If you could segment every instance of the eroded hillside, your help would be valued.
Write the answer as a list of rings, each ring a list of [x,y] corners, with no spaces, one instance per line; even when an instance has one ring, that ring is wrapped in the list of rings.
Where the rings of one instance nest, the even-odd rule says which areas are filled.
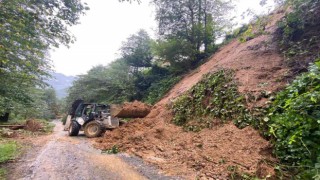
[[[235,72],[234,80],[238,85],[238,91],[245,96],[248,108],[264,106],[268,99],[261,96],[262,91],[270,93],[278,91],[284,87],[286,83],[286,77],[288,70],[283,63],[283,58],[278,52],[277,44],[274,38],[274,34],[277,27],[276,22],[280,20],[284,15],[280,10],[270,15],[268,23],[265,27],[264,33],[243,43],[236,39],[223,47],[215,54],[211,57],[209,61],[187,75],[160,101],[155,105],[150,113],[146,118],[134,120],[117,129],[106,133],[104,137],[97,140],[97,147],[103,149],[109,149],[116,145],[123,151],[134,154],[142,158],[146,161],[159,166],[165,173],[185,177],[190,179],[201,178],[226,179],[239,173],[247,173],[254,176],[263,177],[274,174],[273,168],[268,165],[271,162],[277,161],[271,156],[270,143],[262,138],[257,131],[250,127],[239,129],[232,123],[223,123],[217,119],[213,127],[197,132],[186,132],[180,127],[171,123],[173,116],[170,108],[175,99],[183,94],[199,82],[203,76],[209,73],[213,73],[221,69],[231,69]]]

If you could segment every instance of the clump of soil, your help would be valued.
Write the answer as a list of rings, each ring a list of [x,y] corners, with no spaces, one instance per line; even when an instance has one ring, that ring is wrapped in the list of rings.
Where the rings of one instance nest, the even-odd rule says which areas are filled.
[[[261,168],[258,167],[258,163],[265,160],[274,161],[270,154],[261,153],[269,147],[269,143],[261,137],[257,131],[250,127],[239,129],[232,123],[225,124],[208,129],[203,130],[197,133],[187,132],[176,126],[168,123],[172,117],[170,110],[160,112],[156,118],[148,118],[134,120],[115,130],[106,132],[105,137],[97,140],[96,147],[103,149],[110,149],[115,145],[119,146],[120,151],[125,151],[140,157],[148,162],[156,165],[169,175],[176,175],[193,179],[197,177],[202,177],[218,179],[227,179],[231,172],[229,168],[236,168],[239,173],[248,173],[252,175],[268,175],[274,173],[273,171],[261,173]],[[165,110],[165,107],[155,107],[153,111]],[[270,166],[269,169],[274,170]]]
[[[24,129],[32,132],[36,132],[41,130],[43,129],[43,125],[41,124],[42,123],[36,120],[32,119],[31,120],[27,120],[26,123],[25,127]]]
[[[259,36],[244,43],[239,42],[237,39],[222,48],[215,54],[211,57],[209,61],[183,78],[179,83],[175,85],[167,95],[153,107],[151,111],[145,118],[134,120],[115,130],[106,132],[105,137],[97,140],[96,147],[103,149],[109,149],[116,145],[123,151],[142,157],[146,161],[156,165],[165,172],[171,175],[180,176],[190,179],[200,178],[229,179],[231,174],[240,174],[245,173],[262,178],[274,174],[273,168],[267,164],[261,164],[261,162],[272,162],[276,160],[272,158],[271,152],[265,151],[270,148],[269,142],[262,138],[257,131],[250,127],[239,129],[232,123],[222,124],[217,124],[210,129],[205,129],[200,132],[186,132],[180,127],[176,126],[171,123],[173,116],[171,110],[167,108],[171,106],[172,102],[178,97],[184,93],[201,80],[203,76],[211,72],[215,72],[220,69],[232,69],[235,73],[235,80],[239,84],[238,89],[240,93],[252,96],[260,96],[262,92],[275,92],[285,87],[286,83],[286,76],[289,69],[284,65],[282,56],[278,52],[277,45],[273,39],[273,34],[276,29],[276,22],[282,18],[284,14],[279,11],[271,16],[269,24],[265,28],[266,34]],[[250,107],[262,106],[266,103],[266,98],[259,98],[247,102]]]
[[[125,103],[121,106],[113,106],[111,107],[111,111],[112,115],[121,118],[142,118],[146,116],[150,113],[151,107],[151,106],[138,101],[133,101],[135,102],[127,102]]]

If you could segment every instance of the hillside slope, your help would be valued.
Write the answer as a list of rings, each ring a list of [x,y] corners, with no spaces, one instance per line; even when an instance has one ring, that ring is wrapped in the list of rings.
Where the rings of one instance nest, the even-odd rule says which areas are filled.
[[[53,77],[49,79],[48,78],[47,83],[55,89],[57,97],[60,99],[66,97],[67,95],[67,90],[70,86],[71,88],[72,82],[77,78],[73,76],[67,76],[61,73],[56,73],[54,72],[50,75]]]
[[[277,46],[273,35],[276,29],[276,22],[284,16],[280,11],[271,15],[268,23],[265,28],[266,34],[259,36],[244,43],[240,42],[236,39],[220,49],[220,51],[213,55],[208,62],[184,77],[165,97],[154,106],[150,114],[145,119],[137,119],[119,128],[105,134],[104,138],[100,138],[97,142],[96,147],[103,149],[109,149],[115,145],[124,151],[140,156],[146,161],[157,165],[166,173],[181,176],[190,179],[201,178],[226,179],[238,173],[247,173],[254,176],[263,177],[274,174],[273,168],[268,166],[268,162],[276,161],[271,155],[269,143],[261,137],[257,131],[250,127],[239,129],[232,123],[222,124],[219,120],[212,129],[205,129],[198,133],[190,132],[186,132],[180,127],[176,126],[171,123],[172,117],[172,112],[167,108],[174,100],[200,81],[205,74],[215,72],[220,69],[233,69],[235,72],[235,80],[239,85],[239,92],[248,95],[258,96],[263,91],[274,92],[280,90],[285,86],[286,82],[284,77],[287,75],[288,70],[283,64],[283,59],[278,52]],[[258,100],[248,103],[249,108],[255,106],[263,106],[266,101],[263,97]]]

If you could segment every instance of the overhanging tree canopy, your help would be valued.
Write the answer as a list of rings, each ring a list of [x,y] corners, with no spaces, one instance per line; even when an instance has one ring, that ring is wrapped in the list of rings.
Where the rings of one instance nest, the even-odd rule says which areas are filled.
[[[2,85],[0,87],[0,114],[8,110],[11,103],[22,103],[26,104],[32,100],[26,90],[30,87],[41,86],[45,86],[44,80],[51,68],[51,62],[47,57],[47,53],[51,46],[58,47],[60,44],[67,45],[75,39],[68,30],[69,26],[78,24],[79,18],[88,8],[78,0],[2,0],[0,3],[0,81]]]

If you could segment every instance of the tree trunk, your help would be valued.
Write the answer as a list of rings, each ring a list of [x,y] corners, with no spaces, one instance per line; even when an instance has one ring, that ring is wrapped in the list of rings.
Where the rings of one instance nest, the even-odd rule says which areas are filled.
[[[207,5],[207,1],[205,0],[203,1],[205,2],[204,9],[204,44],[205,48],[204,46],[205,49],[204,50],[206,54],[208,50],[208,34],[207,30],[208,32],[207,27],[207,14],[208,16],[207,12],[207,8],[206,10]]]
[[[197,53],[200,53],[200,50],[202,42],[202,32],[203,34],[202,30],[203,32],[202,25],[202,2],[203,1],[199,0],[198,5],[198,15],[197,30],[197,35],[196,33],[197,39]]]

